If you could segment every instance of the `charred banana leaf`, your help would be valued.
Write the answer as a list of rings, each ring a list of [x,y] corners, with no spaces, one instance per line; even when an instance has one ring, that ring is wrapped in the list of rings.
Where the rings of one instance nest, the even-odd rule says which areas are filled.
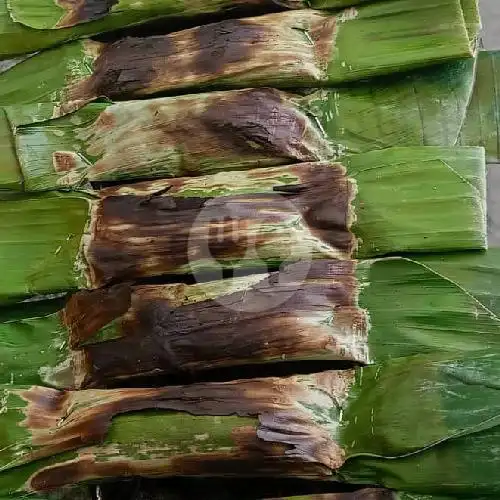
[[[68,70],[56,77],[62,83],[50,100],[59,100],[58,114],[71,111],[98,97],[104,96],[112,99],[177,91],[271,86],[281,88],[325,86],[408,70],[473,55],[460,0],[391,0],[349,9],[334,16],[313,10],[297,10],[244,19],[224,21],[166,35],[142,38],[125,38],[113,43],[79,42],[35,57],[21,64],[25,71],[33,73],[48,67],[53,72],[53,60]],[[385,37],[378,36],[382,30]]]
[[[498,476],[493,473],[498,462],[491,460],[498,441],[499,411],[498,384],[492,383],[500,375],[500,359],[497,354],[482,352],[463,358],[418,357],[396,360],[380,365],[348,370],[285,378],[255,379],[154,389],[125,389],[66,392],[34,386],[3,385],[2,438],[0,492],[4,494],[22,491],[40,492],[67,485],[134,475],[146,477],[189,476],[270,476],[336,479],[357,483],[362,481],[432,495],[451,484],[451,492],[478,494],[487,486],[490,492],[499,492]],[[433,454],[442,455],[438,463],[450,465],[444,472],[428,459]],[[473,449],[464,454],[453,452],[467,444]],[[483,438],[490,437],[486,446]]]
[[[165,18],[165,31],[174,31],[179,19],[200,15],[212,14],[235,15],[242,11],[260,13],[278,6],[274,0],[204,0],[198,1],[170,0],[139,2],[131,2],[127,0],[118,3],[113,0],[95,1],[90,0],[80,1],[55,0],[19,2],[7,0],[0,0],[0,59],[7,59],[16,55],[39,51],[72,40],[139,24],[152,19]],[[281,7],[301,8],[300,1],[291,0],[285,5],[286,0],[279,0]],[[78,22],[78,17],[84,18],[82,23]],[[51,29],[50,23],[57,29]],[[76,22],[71,25],[71,18]]]
[[[63,388],[126,386],[130,381],[150,376],[159,377],[193,375],[202,380],[205,372],[215,369],[243,366],[247,367],[289,361],[315,361],[338,360],[368,363],[368,329],[367,312],[358,307],[355,261],[316,261],[289,265],[281,272],[262,274],[192,285],[138,286],[116,285],[107,289],[79,292],[71,298],[63,311],[41,314],[34,312],[21,319],[0,323],[0,358],[7,382],[13,380],[19,383],[37,383]]]
[[[5,270],[2,300],[104,285],[161,275],[212,272],[243,269],[257,271],[278,266],[283,262],[324,258],[349,259],[355,251],[361,257],[400,252],[444,251],[486,248],[485,180],[484,157],[481,149],[396,148],[351,157],[348,176],[343,165],[322,162],[237,172],[216,174],[211,176],[155,181],[104,189],[93,199],[77,194],[60,193],[24,196],[2,202],[3,217],[0,226],[0,259]],[[18,266],[12,265],[20,254],[24,257]]]
[[[8,5],[9,14],[14,21],[39,30],[65,28],[106,18],[115,26],[126,25],[166,16],[187,17],[216,12],[225,12],[244,7],[248,8],[261,9],[276,7],[291,9],[298,9],[308,7],[323,9],[336,9],[365,2],[369,0],[214,0],[189,1],[185,0],[146,0],[139,3],[132,0],[106,0],[97,2],[92,0],[80,0],[76,2],[69,0],[9,0]]]
[[[0,361],[6,382],[42,384],[62,388],[78,388],[123,386],[155,376],[160,381],[175,377],[207,379],[213,369],[261,366],[285,362],[339,360],[365,364],[425,354],[463,356],[486,349],[494,353],[500,346],[500,301],[497,284],[500,277],[500,250],[494,248],[486,253],[463,253],[413,258],[389,258],[366,261],[327,261],[303,262],[285,267],[282,271],[190,285],[183,284],[138,286],[117,285],[102,290],[78,292],[59,313],[59,304],[45,310],[25,308],[23,317],[5,319],[0,325]]]
[[[304,97],[268,88],[230,91],[117,103],[93,103],[70,115],[61,118],[39,122],[41,110],[39,104],[9,107],[7,111],[15,131],[15,145],[27,191],[83,186],[86,181],[99,182],[204,175],[226,170],[238,170],[298,162],[337,159],[343,155],[396,146],[428,145],[433,146],[454,146],[461,128],[472,88],[475,60],[469,59],[395,78],[338,90],[320,90]],[[16,157],[4,159],[6,174],[18,169]],[[4,142],[11,147],[8,135]]]

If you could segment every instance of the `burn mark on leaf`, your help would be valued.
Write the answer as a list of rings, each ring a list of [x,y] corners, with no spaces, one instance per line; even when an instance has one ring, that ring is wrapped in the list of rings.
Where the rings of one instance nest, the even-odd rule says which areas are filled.
[[[82,291],[76,294],[71,297],[62,313],[63,322],[68,329],[70,347],[75,348],[84,343],[102,328],[116,318],[119,318],[127,312],[131,305],[131,289],[127,284],[122,284],[107,288],[90,291]]]
[[[199,49],[196,54],[195,66],[202,72],[208,74],[219,74],[223,72],[224,68],[228,65],[243,61],[251,55],[253,45],[262,43],[263,37],[263,28],[257,24],[240,19],[233,19],[224,21],[214,24],[204,25],[197,28],[194,33]]]
[[[114,180],[122,178],[134,179],[152,175],[162,177],[198,176],[220,170],[232,170],[297,162],[325,160],[331,158],[333,153],[329,142],[317,125],[292,100],[291,96],[273,89],[266,88],[237,91],[231,91],[115,104],[102,113],[93,124],[80,134],[87,146],[86,153],[100,157],[88,172],[91,180]]]
[[[67,11],[66,13],[57,24],[58,28],[73,26],[80,23],[95,20],[106,16],[111,10],[113,6],[117,4],[119,0],[56,0],[58,5]]]
[[[29,403],[25,409],[26,419],[20,424],[31,430],[33,449],[26,461],[34,460],[70,450],[83,449],[79,459],[44,469],[35,474],[30,481],[30,489],[43,490],[91,478],[123,475],[123,468],[145,475],[190,474],[217,474],[231,473],[231,464],[239,468],[253,462],[256,466],[253,471],[274,472],[284,463],[285,469],[310,463],[326,473],[343,465],[344,453],[323,424],[317,423],[314,414],[308,407],[323,407],[325,411],[343,404],[354,378],[354,371],[343,371],[298,377],[243,380],[224,383],[198,384],[157,389],[139,389],[65,392],[39,387],[33,387],[18,394]],[[256,416],[256,427],[234,427],[232,434],[235,449],[225,453],[193,454],[180,455],[166,451],[162,459],[110,461],[107,468],[85,453],[85,447],[102,443],[113,418],[122,413],[151,409],[187,412],[193,415],[226,416],[224,415]],[[99,446],[93,448],[95,457],[99,454]],[[89,469],[93,471],[91,477],[87,473]]]
[[[72,171],[76,170],[77,166],[74,154],[70,152],[53,152],[53,163],[55,171],[59,173],[63,173]]]
[[[115,97],[151,95],[155,93],[195,88],[239,88],[269,86],[298,86],[307,87],[325,83],[326,77],[325,71],[334,42],[335,22],[317,10],[295,10],[236,20],[227,20],[169,34],[144,38],[127,38],[103,46],[94,64],[93,74],[69,87],[66,102],[62,107],[64,111],[72,110],[99,96]],[[277,80],[276,73],[277,66],[280,74]]]
[[[163,460],[142,460],[126,459],[107,461],[99,461],[92,457],[84,457],[42,469],[33,475],[29,482],[29,487],[32,491],[39,492],[54,490],[72,484],[92,480],[132,477],[148,477],[153,478],[173,476],[231,477],[260,476],[299,477],[328,478],[332,472],[324,466],[317,463],[304,463],[286,456],[287,446],[260,441],[255,435],[254,428],[238,428],[239,438],[234,431],[235,452],[219,452],[179,455]]]
[[[225,147],[231,147],[244,153],[252,152],[256,155],[256,149],[267,156],[298,161],[309,161],[324,160],[331,154],[329,144],[306,115],[290,102],[286,102],[286,95],[274,89],[253,89],[232,93],[234,99],[220,99],[210,106],[202,118],[202,122],[209,130],[217,135]]]
[[[273,192],[221,196],[216,198],[156,196],[145,204],[144,197],[131,194],[120,196],[105,196],[99,201],[92,220],[90,242],[86,250],[86,257],[89,268],[89,279],[93,288],[120,281],[128,281],[147,276],[185,272],[195,263],[211,262],[218,267],[229,261],[260,259],[259,252],[275,243],[276,255],[263,257],[264,262],[271,258],[285,260],[287,253],[296,251],[290,245],[298,230],[292,226],[292,221],[301,221],[303,238],[312,235],[333,252],[350,258],[356,241],[349,229],[351,217],[351,202],[355,189],[342,166],[328,163],[311,163],[289,167],[289,173],[298,178],[303,188],[299,193],[283,195]],[[293,260],[308,258],[312,247],[308,247],[306,256],[300,246]],[[246,255],[249,250],[255,254],[249,259]]]
[[[174,51],[169,36],[156,36],[144,39],[128,37],[113,43],[100,45],[99,53],[94,63],[94,69],[92,75],[71,87],[69,91],[69,100],[81,101],[82,104],[100,96],[112,98],[136,94],[140,95],[142,90],[150,83],[155,76],[154,62],[156,58],[167,58]]]
[[[353,261],[317,261],[289,265],[283,272],[271,274],[260,282],[242,291],[226,294],[212,300],[205,300],[186,305],[180,305],[162,297],[158,287],[141,287],[134,289],[130,310],[119,310],[120,323],[116,325],[118,339],[93,343],[81,349],[76,377],[84,387],[104,387],[139,377],[153,375],[171,375],[250,363],[261,363],[316,356],[364,363],[368,362],[366,341],[367,327],[365,312],[357,308],[357,291]],[[111,319],[100,289],[92,303],[93,292],[82,292],[86,300],[80,305],[95,318],[91,325],[81,321],[67,325],[75,339],[88,338],[99,332],[95,326]],[[72,303],[73,317],[81,319]],[[78,293],[73,300],[79,306]],[[157,296],[147,289],[157,290]],[[116,296],[111,290],[109,295]]]

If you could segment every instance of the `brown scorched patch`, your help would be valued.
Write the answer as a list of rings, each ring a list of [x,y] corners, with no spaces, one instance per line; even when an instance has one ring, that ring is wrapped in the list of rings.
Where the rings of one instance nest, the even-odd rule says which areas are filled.
[[[112,287],[107,293],[101,290],[76,294],[70,303],[69,312],[65,315],[72,338],[88,340],[99,331],[99,326],[116,318],[121,318],[116,327],[119,338],[102,342],[97,341],[81,348],[75,368],[77,378],[84,387],[103,387],[138,377],[152,375],[169,375],[251,363],[299,359],[315,357],[346,360],[368,363],[366,346],[367,324],[365,312],[357,307],[357,285],[354,275],[355,264],[351,261],[316,261],[291,265],[281,272],[272,273],[266,278],[245,290],[185,305],[171,302],[161,296],[161,287],[139,287],[132,290],[131,308],[127,311],[109,306],[116,314],[109,314],[108,301],[101,298],[104,293],[124,306],[130,303],[130,289],[119,286]],[[88,324],[84,320],[90,313],[93,317]]]
[[[73,25],[98,19],[104,17],[110,12],[112,7],[117,4],[119,0],[56,0],[57,4],[64,9],[66,13],[57,24],[58,28],[73,26]]]
[[[93,213],[92,229],[85,253],[89,270],[89,281],[92,287],[149,276],[185,272],[185,266],[200,262],[224,262],[244,259],[249,248],[258,253],[265,246],[279,248],[280,243],[296,235],[289,222],[299,217],[313,236],[346,258],[351,257],[355,244],[355,238],[349,229],[351,222],[351,203],[355,188],[342,166],[328,163],[313,163],[291,166],[289,172],[300,180],[298,186],[277,186],[274,192],[253,193],[246,195],[230,195],[213,198],[169,196],[168,190],[157,196],[139,196],[132,194],[120,196],[103,196]]]
[[[243,380],[224,383],[201,384],[155,389],[135,389],[65,392],[38,387],[18,392],[28,404],[25,410],[26,418],[21,424],[31,430],[33,447],[32,460],[101,443],[105,438],[113,417],[120,414],[148,409],[156,409],[187,412],[193,415],[223,416],[227,415],[254,416],[258,418],[257,428],[239,427],[233,429],[232,437],[239,454],[232,451],[224,457],[219,454],[177,456],[169,457],[169,465],[157,460],[150,474],[189,473],[187,469],[192,466],[192,473],[230,473],[230,467],[225,468],[225,459],[234,464],[241,460],[243,467],[254,461],[257,469],[275,471],[282,461],[300,470],[299,464],[310,463],[330,471],[342,465],[345,456],[326,426],[315,422],[314,415],[304,408],[320,405],[327,408],[342,405],[354,378],[354,371],[345,372],[325,372],[316,376]],[[70,461],[65,475],[65,464],[44,469],[31,478],[31,487],[36,490],[46,489],[86,479],[85,473],[92,461],[85,466],[77,461]],[[129,460],[127,470],[134,470],[134,460]],[[139,472],[142,461],[136,460]],[[49,474],[56,469],[58,474]]]
[[[169,177],[192,176],[209,174],[216,170],[245,169],[249,167],[263,167],[289,163],[325,160],[334,156],[330,144],[316,124],[297,106],[290,101],[291,96],[273,89],[264,88],[238,91],[230,91],[116,104],[101,114],[95,123],[80,134],[87,146],[87,153],[100,158],[89,170],[89,180],[114,180],[126,175],[131,179],[147,176]]]
[[[81,291],[71,296],[62,312],[62,319],[68,330],[70,348],[75,348],[88,340],[98,331],[116,318],[118,318],[126,313],[131,305],[131,289],[128,285],[124,284],[92,291]]]
[[[271,86],[283,87],[304,86],[314,86],[325,82],[326,75],[325,71],[333,48],[336,29],[335,20],[319,12],[307,9],[290,11],[249,18],[223,21],[165,35],[145,38],[127,38],[102,46],[95,62],[93,74],[70,87],[64,108],[73,109],[99,96],[116,97],[150,95],[154,93],[195,88],[237,88]]]

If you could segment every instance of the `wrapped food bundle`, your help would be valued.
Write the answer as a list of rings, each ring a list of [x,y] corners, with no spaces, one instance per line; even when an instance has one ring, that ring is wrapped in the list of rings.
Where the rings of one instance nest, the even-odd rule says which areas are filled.
[[[209,379],[213,370],[246,368],[250,370],[265,366],[272,370],[280,363],[305,362],[320,369],[325,361],[339,361],[360,364],[380,363],[391,359],[433,354],[456,355],[497,349],[500,342],[499,295],[496,284],[500,271],[499,250],[491,250],[488,254],[474,253],[413,258],[389,258],[361,261],[320,260],[287,265],[282,271],[188,285],[184,284],[131,286],[126,284],[74,294],[65,305],[55,302],[23,308],[21,316],[4,318],[0,326],[0,363],[4,370],[4,382],[42,384],[59,388],[79,388],[141,385],[152,379],[160,381],[174,377]]]
[[[32,52],[78,38],[107,32],[157,19],[161,21],[166,31],[176,31],[178,23],[185,19],[188,23],[202,21],[208,16],[228,16],[237,17],[245,13],[261,14],[270,11],[311,7],[319,9],[338,9],[366,2],[367,0],[200,0],[195,2],[184,0],[168,0],[133,2],[129,0],[106,0],[97,2],[92,0],[81,0],[77,2],[48,0],[16,0],[12,1],[2,0],[0,4],[0,59],[19,54]],[[470,0],[460,0],[469,30],[473,29],[478,22],[476,10]]]
[[[0,384],[0,498],[54,500],[124,499],[110,481],[134,479],[213,478],[302,480],[331,487],[332,494],[299,497],[301,491],[266,493],[265,497],[323,498],[333,500],[481,500],[498,497],[498,382],[500,362],[500,250],[488,247],[488,229],[499,224],[487,209],[487,162],[499,159],[496,53],[478,53],[480,20],[476,0],[143,0],[0,0],[0,59],[46,48],[0,74]],[[164,500],[178,498],[166,485],[150,494],[138,486],[133,500]],[[333,493],[342,483],[350,491]]]
[[[480,149],[403,148],[377,151],[351,157],[348,168],[338,163],[309,163],[190,178],[155,181],[107,188],[100,191],[97,198],[78,193],[53,193],[23,196],[4,201],[0,206],[4,213],[0,227],[0,260],[7,264],[1,294],[3,301],[82,288],[94,288],[115,283],[156,276],[214,272],[230,269],[266,270],[283,262],[324,258],[350,259],[355,255],[366,257],[401,252],[438,252],[486,248],[486,231],[484,151]],[[13,258],[23,254],[23,261],[16,265]]]
[[[2,438],[0,489],[4,494],[17,491],[41,492],[90,480],[96,481],[132,475],[155,477],[178,475],[227,476],[271,476],[315,478],[340,478],[356,483],[370,482],[396,488],[433,493],[445,490],[457,494],[497,492],[499,488],[493,456],[498,432],[498,387],[490,382],[498,376],[500,363],[497,353],[478,353],[462,358],[418,357],[395,360],[376,366],[283,378],[266,378],[162,388],[90,390],[67,392],[35,386],[3,385]],[[448,466],[439,470],[434,466],[438,457]]]
[[[337,160],[347,155],[395,146],[454,146],[462,126],[472,88],[474,65],[469,61],[449,64],[430,70],[428,74],[414,73],[401,77],[387,87],[383,81],[375,85],[364,84],[353,89],[318,90],[304,97],[270,88],[217,92],[117,103],[93,103],[70,115],[53,120],[40,120],[38,104],[30,104],[6,108],[15,132],[6,134],[5,147],[13,141],[15,152],[11,170],[17,174],[19,161],[25,188],[30,191],[84,187],[87,182],[124,182],[145,179],[204,175],[229,170],[239,170],[298,162]],[[359,113],[365,113],[364,121],[359,121]]]
[[[58,114],[67,113],[98,97],[123,98],[150,96],[160,93],[271,86],[278,88],[303,88],[333,85],[422,67],[472,56],[473,52],[460,0],[386,0],[348,9],[337,14],[308,9],[283,12],[235,20],[226,20],[164,35],[148,37],[126,37],[113,42],[80,41],[44,52],[21,63],[5,75],[4,96],[32,93],[35,77],[37,102],[51,102],[56,105]],[[37,83],[40,75],[44,75],[41,88]]]

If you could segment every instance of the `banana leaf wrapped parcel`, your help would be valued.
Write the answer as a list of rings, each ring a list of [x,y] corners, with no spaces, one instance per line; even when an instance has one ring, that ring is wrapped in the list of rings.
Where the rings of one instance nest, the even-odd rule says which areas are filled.
[[[16,75],[23,72],[33,75],[47,73],[54,83],[59,82],[49,99],[58,106],[57,113],[62,114],[73,110],[98,97],[119,98],[141,97],[166,92],[213,90],[268,86],[282,88],[326,86],[404,71],[462,58],[470,58],[473,54],[461,4],[455,0],[389,0],[364,5],[335,14],[309,9],[288,11],[250,18],[223,21],[165,35],[140,38],[127,37],[114,42],[79,41],[42,53],[23,62],[5,74],[6,86],[14,79],[14,88],[20,85]],[[54,65],[62,69],[56,75]],[[385,37],[378,36],[382,28]]]
[[[124,182],[132,180],[203,175],[228,170],[238,170],[307,161],[336,160],[346,155],[397,146],[455,146],[461,128],[471,93],[474,71],[474,60],[470,59],[404,75],[389,82],[385,80],[343,89],[325,89],[303,96],[267,88],[217,92],[116,103],[92,103],[78,111],[62,118],[43,120],[44,108],[37,103],[5,107],[13,133],[6,132],[4,143],[6,148],[14,143],[15,155],[3,157],[4,189],[11,187],[7,179],[21,170],[25,189],[31,191],[85,186],[87,182]]]
[[[48,302],[42,311],[40,303],[25,304],[20,316],[3,318],[0,324],[0,359],[5,383],[38,384],[61,388],[99,388],[137,384],[152,377],[159,381],[188,376],[197,380],[206,380],[214,370],[243,367],[249,370],[267,365],[270,374],[282,362],[306,362],[319,366],[326,361],[341,361],[360,364],[380,363],[393,359],[425,355],[469,355],[487,349],[494,353],[500,345],[500,296],[497,285],[500,273],[500,249],[491,249],[486,253],[474,252],[407,258],[396,257],[359,261],[322,260],[290,264],[280,271],[188,285],[182,284],[132,286],[123,284],[103,289],[76,293],[66,303]]]
[[[318,162],[181,179],[168,179],[106,188],[95,194],[73,192],[20,195],[0,202],[0,260],[5,271],[0,296],[3,302],[83,288],[90,288],[156,276],[244,269],[257,270],[295,261],[334,258],[368,257],[405,252],[438,252],[486,248],[486,198],[484,152],[481,148],[393,148],[350,157],[347,169],[339,163]],[[22,262],[14,264],[19,255],[23,256]]]
[[[500,75],[500,51],[480,51],[478,57],[474,89],[459,138],[459,143],[465,145],[472,144],[482,146],[486,149],[487,161],[491,163],[500,163],[500,134],[499,130],[500,114],[498,107],[498,101],[500,97],[500,90],[498,86]]]
[[[269,476],[338,479],[355,484],[370,483],[422,494],[478,494],[499,492],[496,449],[500,419],[497,379],[500,373],[500,359],[497,354],[485,351],[464,357],[418,356],[355,369],[281,378],[266,378],[162,388],[62,391],[35,386],[3,386],[0,492],[42,492],[72,484],[130,476],[157,477],[180,476]],[[436,467],[436,458],[442,464],[448,467]]]
[[[0,0],[0,60],[27,53],[42,50],[68,41],[134,26],[153,20],[161,20],[165,26],[165,31],[175,31],[178,21],[185,20],[190,23],[194,23],[205,16],[222,16],[237,17],[244,13],[255,15],[279,9],[296,9],[308,7],[323,9],[337,9],[359,4],[367,0],[199,0],[195,2],[184,0],[148,0],[140,2],[106,0],[98,2],[88,0],[77,2],[45,0],[36,1],[30,0],[11,1]],[[476,0],[461,0],[463,10],[469,32],[474,32],[477,15]]]

